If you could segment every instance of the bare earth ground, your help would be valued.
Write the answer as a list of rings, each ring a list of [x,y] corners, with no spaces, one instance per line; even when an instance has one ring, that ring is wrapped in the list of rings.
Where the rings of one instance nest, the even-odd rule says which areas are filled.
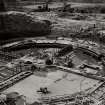
[[[32,15],[38,18],[43,19],[47,19],[51,21],[52,21],[53,25],[52,23],[52,29],[51,36],[57,37],[55,36],[61,36],[59,37],[64,36],[69,37],[72,33],[76,33],[80,31],[81,28],[84,28],[85,29],[89,27],[90,26],[94,26],[92,25],[97,24],[99,28],[100,27],[103,27],[105,23],[104,24],[104,20],[103,19],[103,23],[101,19],[103,15],[101,16],[99,13],[97,17],[98,17],[98,20],[95,20],[94,17],[91,21],[89,20],[74,20],[69,17],[71,16],[65,17],[67,18],[63,17],[63,18],[58,16],[58,14],[54,12],[50,13],[46,12],[42,13],[38,13],[38,12],[36,13],[31,13]]]
[[[85,14],[87,18],[88,17],[86,20],[79,20],[71,19],[76,16],[78,15],[76,13],[72,14],[68,13],[56,12],[31,12],[29,13],[33,15],[34,18],[34,16],[41,19],[47,19],[51,21],[52,21],[53,25],[52,23],[52,29],[51,36],[53,37],[60,36],[64,36],[69,37],[70,35],[70,34],[78,32],[81,28],[87,28],[89,26],[93,26],[93,24],[97,24],[99,28],[100,27],[104,27],[105,29],[105,14]],[[70,3],[72,7],[94,7],[95,5],[104,6],[104,4],[100,3],[96,4],[86,3],[74,3],[68,2],[69,5]],[[62,3],[56,2],[57,3],[53,3],[49,4],[50,9],[51,8],[55,8],[62,7],[63,5]],[[27,5],[23,7],[26,8],[30,10],[36,9],[38,6],[38,5],[34,3],[34,5]]]

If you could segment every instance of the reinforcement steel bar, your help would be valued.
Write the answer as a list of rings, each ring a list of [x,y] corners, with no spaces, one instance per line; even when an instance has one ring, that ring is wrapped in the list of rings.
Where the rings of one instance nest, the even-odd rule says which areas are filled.
[[[25,71],[27,72],[22,72],[12,77],[7,80],[0,83],[0,91],[2,91],[17,83],[19,81],[31,75],[32,73],[33,72]]]

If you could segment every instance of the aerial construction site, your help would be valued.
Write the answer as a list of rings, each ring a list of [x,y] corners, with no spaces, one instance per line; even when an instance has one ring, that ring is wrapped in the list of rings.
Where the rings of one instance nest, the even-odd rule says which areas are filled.
[[[13,0],[5,0],[1,0],[0,3],[0,105],[105,105],[105,39],[105,12],[104,3],[95,2],[81,2],[78,0],[74,2],[69,0],[58,0],[60,1],[52,0]]]

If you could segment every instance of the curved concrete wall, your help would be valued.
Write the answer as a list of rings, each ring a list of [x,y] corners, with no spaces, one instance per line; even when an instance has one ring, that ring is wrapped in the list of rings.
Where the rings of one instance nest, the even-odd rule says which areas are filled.
[[[100,55],[93,51],[83,47],[78,47],[74,50],[76,51],[77,50],[78,51],[79,50],[83,52],[83,54],[87,55],[95,59],[95,60],[99,60],[99,57]]]
[[[2,49],[2,50],[7,51],[13,51],[11,50],[15,51],[13,50],[18,50],[30,48],[63,48],[67,45],[64,44],[54,43],[29,43],[25,44],[21,44],[8,47]]]
[[[30,48],[61,48],[61,49],[56,56],[59,55],[63,56],[64,55],[74,50],[74,51],[77,50],[83,51],[85,55],[87,55],[93,58],[94,58],[94,59],[99,61],[100,59],[100,54],[97,53],[93,51],[83,47],[78,47],[74,49],[75,48],[72,48],[74,44],[71,44],[70,40],[69,43],[65,43],[64,45],[64,40],[58,40],[44,39],[45,40],[41,39],[35,39],[35,40],[31,42],[25,41],[21,41],[17,44],[12,45],[12,46],[5,47],[1,50],[7,51],[18,50]]]

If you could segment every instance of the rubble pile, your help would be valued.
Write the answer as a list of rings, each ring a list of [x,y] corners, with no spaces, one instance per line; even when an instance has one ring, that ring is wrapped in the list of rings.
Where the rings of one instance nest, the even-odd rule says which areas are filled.
[[[93,101],[90,97],[84,96],[77,96],[75,100],[75,104],[78,105],[90,105],[94,104],[94,99]]]

